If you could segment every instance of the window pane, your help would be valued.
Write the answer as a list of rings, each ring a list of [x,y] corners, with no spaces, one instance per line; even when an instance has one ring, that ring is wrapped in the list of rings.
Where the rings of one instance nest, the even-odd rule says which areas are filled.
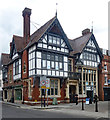
[[[37,68],[41,68],[41,59],[37,59]]]
[[[52,43],[52,36],[49,36],[49,43]]]
[[[46,66],[46,60],[43,60],[43,68],[47,67]]]
[[[55,62],[55,67],[57,71],[59,69],[58,64],[58,62]]]
[[[68,64],[66,63],[64,63],[64,71],[68,71]]]
[[[60,45],[60,38],[57,38],[57,44]]]
[[[37,57],[40,58],[41,58],[41,52],[37,52]]]
[[[61,51],[64,52],[64,48],[61,48]]]
[[[65,55],[64,58],[64,62],[68,62],[68,59]]]
[[[46,59],[46,53],[42,53],[42,59]]]
[[[60,61],[59,66],[59,68],[62,69],[62,63]]]
[[[47,70],[43,70],[43,75],[47,75]]]
[[[58,55],[55,56],[55,61],[58,61]]]
[[[48,75],[51,75],[51,71],[49,69],[48,71]]]
[[[55,89],[51,88],[51,95],[54,95],[54,90]]]
[[[63,60],[63,58],[60,54],[59,59],[59,61],[62,62]]]
[[[53,37],[53,44],[56,44],[56,37]]]
[[[51,68],[54,68],[54,62],[52,60],[51,64]]]
[[[47,60],[50,60],[50,55],[47,55]]]
[[[54,60],[54,55],[51,55],[51,60],[55,61]]]
[[[50,61],[47,61],[47,69],[50,69]]]

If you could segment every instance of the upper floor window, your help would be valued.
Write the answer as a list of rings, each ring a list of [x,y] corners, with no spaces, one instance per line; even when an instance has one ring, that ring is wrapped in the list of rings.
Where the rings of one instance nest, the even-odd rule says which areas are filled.
[[[108,83],[107,80],[107,76],[105,76],[105,85],[109,84]]]
[[[69,59],[68,62],[68,71],[70,71],[71,73],[72,69],[72,60]]]
[[[107,71],[107,65],[104,65],[104,71]]]
[[[19,61],[16,61],[15,64],[15,75],[19,74]]]
[[[13,63],[13,80],[20,79],[21,77],[21,59],[19,59]]]
[[[10,70],[9,73],[9,82],[12,82],[12,70]]]
[[[4,75],[2,76],[4,80],[5,79],[7,78],[7,69],[4,69],[2,74]]]
[[[102,53],[105,55],[107,55],[107,53],[106,49],[102,49]]]
[[[59,45],[60,45],[60,38],[59,37],[51,36],[49,35],[48,39],[48,43]]]

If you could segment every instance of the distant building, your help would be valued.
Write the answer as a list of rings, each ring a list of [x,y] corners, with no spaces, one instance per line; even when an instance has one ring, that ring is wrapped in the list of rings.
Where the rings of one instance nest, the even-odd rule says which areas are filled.
[[[3,84],[2,75],[2,71],[0,66],[0,101],[2,97],[2,93],[3,89],[2,91]]]
[[[99,71],[99,96],[100,100],[103,100],[108,101],[108,98],[110,101],[110,51],[105,49],[101,49],[103,54],[103,58]]]

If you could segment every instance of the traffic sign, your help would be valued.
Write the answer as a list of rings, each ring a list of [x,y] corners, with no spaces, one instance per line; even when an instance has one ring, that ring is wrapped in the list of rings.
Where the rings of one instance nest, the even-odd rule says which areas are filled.
[[[46,81],[46,89],[50,89],[50,78],[47,78]]]
[[[46,76],[41,76],[40,79],[40,85],[41,89],[46,89]]]

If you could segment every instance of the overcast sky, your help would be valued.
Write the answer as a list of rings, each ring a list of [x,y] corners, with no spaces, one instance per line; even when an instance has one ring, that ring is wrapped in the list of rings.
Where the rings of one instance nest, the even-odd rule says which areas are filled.
[[[53,17],[55,16],[56,8],[56,3],[58,3],[57,8],[57,10],[58,18],[60,22],[62,27],[68,38],[73,39],[77,37],[81,36],[82,30],[86,28],[90,28],[91,30],[92,22],[93,21],[93,32],[97,41],[99,45],[99,47],[103,48],[108,49],[108,1],[110,0],[1,0],[0,3],[0,49],[0,53],[2,52],[9,53],[9,44],[12,40],[13,35],[17,35],[22,36],[23,32],[23,21],[22,12],[26,6],[32,9],[31,22],[31,34],[41,26]]]

